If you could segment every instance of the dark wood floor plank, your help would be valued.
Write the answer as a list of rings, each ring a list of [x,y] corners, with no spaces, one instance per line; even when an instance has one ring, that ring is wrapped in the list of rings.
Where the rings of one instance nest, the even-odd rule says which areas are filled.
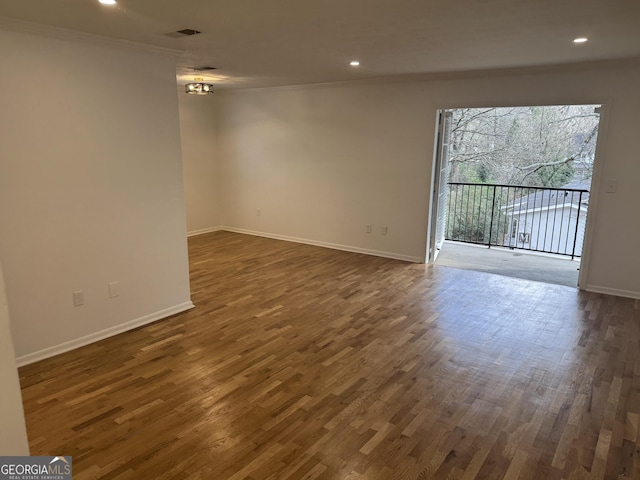
[[[218,232],[189,239],[193,310],[20,369],[24,403],[32,455],[73,454],[76,479],[348,479],[595,479],[640,478],[640,301],[581,292],[574,289],[441,267],[434,267],[225,232]]]

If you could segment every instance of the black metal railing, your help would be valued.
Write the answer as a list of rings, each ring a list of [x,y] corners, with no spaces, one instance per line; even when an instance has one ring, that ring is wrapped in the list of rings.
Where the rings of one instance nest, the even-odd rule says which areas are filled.
[[[489,246],[497,246],[571,256],[572,259],[581,256],[589,191],[582,189],[535,187],[491,184],[479,184],[452,182],[447,185],[449,190],[446,211],[445,239]]]

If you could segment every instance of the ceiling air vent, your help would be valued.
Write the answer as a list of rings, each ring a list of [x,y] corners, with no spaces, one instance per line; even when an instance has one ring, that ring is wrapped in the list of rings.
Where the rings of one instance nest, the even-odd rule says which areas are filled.
[[[218,69],[216,68],[218,67],[208,66],[201,66],[199,67],[193,67],[193,70],[198,71],[210,71]]]
[[[200,31],[193,29],[187,28],[186,28],[173,32],[171,32],[167,33],[164,35],[172,38],[181,38],[183,37],[196,35],[201,33]]]

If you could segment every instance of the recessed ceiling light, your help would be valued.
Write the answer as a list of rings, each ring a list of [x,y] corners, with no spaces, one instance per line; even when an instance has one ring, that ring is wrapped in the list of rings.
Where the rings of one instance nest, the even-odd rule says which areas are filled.
[[[114,5],[116,4],[116,0],[100,0],[98,1],[102,4],[109,5]]]
[[[359,66],[360,64],[360,62],[355,60],[350,62],[350,65],[356,67],[354,66]]]
[[[584,43],[588,41],[589,40],[585,37],[578,37],[573,40],[573,43],[578,43],[576,44],[583,43]]]

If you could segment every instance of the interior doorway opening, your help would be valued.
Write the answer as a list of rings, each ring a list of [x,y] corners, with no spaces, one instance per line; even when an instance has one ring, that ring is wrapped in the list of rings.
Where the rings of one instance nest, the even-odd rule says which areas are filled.
[[[578,287],[580,262],[584,243],[601,109],[600,105],[543,106],[464,108],[439,111],[438,143],[436,151],[428,259],[431,263]]]

